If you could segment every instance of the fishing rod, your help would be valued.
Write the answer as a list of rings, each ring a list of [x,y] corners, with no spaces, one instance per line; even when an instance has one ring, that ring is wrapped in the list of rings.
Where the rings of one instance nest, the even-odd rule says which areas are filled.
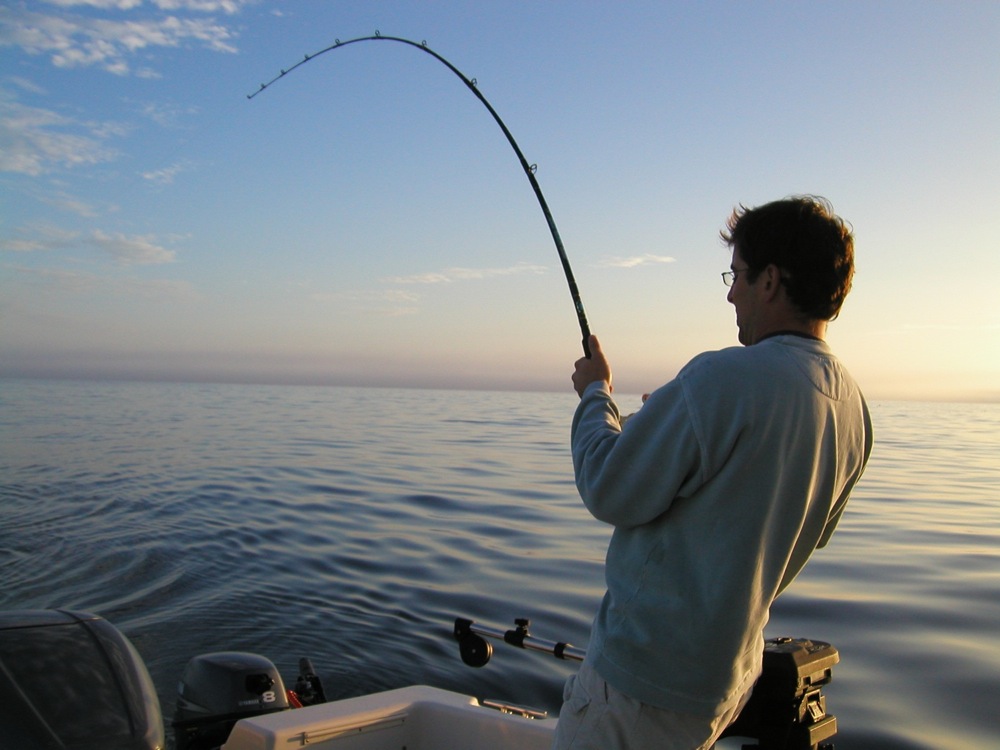
[[[590,331],[582,302],[572,270],[556,225],[535,175],[537,165],[529,164],[508,128],[490,103],[478,88],[476,79],[470,79],[445,58],[428,47],[426,41],[418,43],[409,39],[381,35],[377,30],[374,35],[342,41],[338,39],[331,45],[313,54],[305,54],[304,59],[289,68],[281,70],[279,74],[266,83],[261,83],[259,90],[247,95],[247,99],[252,99],[276,82],[304,64],[327,52],[359,42],[374,41],[389,41],[405,44],[425,52],[443,64],[457,76],[488,110],[503,132],[514,151],[532,187],[544,215],[553,239],[569,288],[581,331],[583,350],[588,359],[591,355],[589,344]]]

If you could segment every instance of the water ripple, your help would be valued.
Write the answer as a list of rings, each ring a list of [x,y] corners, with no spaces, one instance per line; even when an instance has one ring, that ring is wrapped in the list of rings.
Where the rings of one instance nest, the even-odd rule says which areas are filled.
[[[167,717],[172,713],[176,679],[190,655],[230,648],[264,653],[291,676],[300,656],[311,656],[335,698],[419,682],[556,710],[570,665],[502,648],[488,669],[472,671],[462,665],[450,633],[452,618],[463,615],[499,627],[528,616],[537,635],[586,646],[591,616],[603,592],[603,558],[611,529],[590,519],[575,493],[566,441],[575,398],[566,395],[96,383],[6,383],[0,394],[0,607],[70,607],[100,612],[128,633],[150,666]],[[989,747],[996,734],[991,720],[1000,664],[1000,518],[1000,408],[886,403],[872,405],[878,441],[874,458],[830,547],[821,551],[774,608],[768,634],[806,636],[834,642],[843,656],[827,699],[841,726],[837,747],[912,750]]]

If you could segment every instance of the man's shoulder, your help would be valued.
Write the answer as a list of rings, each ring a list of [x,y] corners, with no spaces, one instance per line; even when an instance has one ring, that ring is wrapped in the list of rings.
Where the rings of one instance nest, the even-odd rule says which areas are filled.
[[[678,379],[690,388],[716,388],[745,387],[752,384],[756,387],[766,387],[767,382],[777,385],[774,381],[781,381],[799,371],[800,367],[795,360],[806,351],[799,351],[794,341],[791,347],[777,341],[767,341],[751,346],[735,346],[701,353],[689,361],[678,374]],[[805,345],[805,349],[811,356],[832,357],[827,348]]]
[[[751,366],[755,358],[750,351],[753,347],[733,346],[717,350],[707,351],[695,356],[679,372],[678,377],[687,378],[702,376],[717,371],[723,371],[735,368],[741,368]]]
[[[690,398],[701,399],[710,394],[713,399],[727,400],[731,396],[752,391],[760,397],[769,392],[777,397],[790,397],[794,391],[807,395],[821,394],[836,401],[860,397],[860,390],[850,374],[825,342],[790,336],[766,340],[748,347],[741,346],[706,352],[695,357],[682,369],[677,378]]]

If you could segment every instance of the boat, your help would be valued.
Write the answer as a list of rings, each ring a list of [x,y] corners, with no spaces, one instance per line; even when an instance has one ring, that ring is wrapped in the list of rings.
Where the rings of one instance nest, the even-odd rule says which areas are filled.
[[[530,707],[478,698],[424,684],[327,702],[319,676],[308,658],[300,659],[299,674],[290,690],[268,658],[252,653],[225,651],[194,656],[185,667],[178,683],[177,707],[172,724],[176,750],[273,750],[306,747],[323,750],[539,750],[550,748],[558,719]],[[166,740],[160,704],[148,672],[138,652],[117,628],[97,614],[68,610],[23,610],[0,613],[0,744],[4,747],[44,750],[165,750]],[[733,738],[749,738],[761,750],[823,750],[836,732],[836,717],[827,713],[822,687],[829,682],[840,655],[830,644],[806,639],[778,638],[767,642],[764,653],[764,671],[745,710],[726,734]],[[520,618],[511,629],[491,628],[457,617],[453,630],[463,662],[475,668],[487,665],[493,653],[491,640],[565,659],[581,661],[586,653],[570,644],[539,639],[529,633],[529,622]]]
[[[274,750],[293,747],[328,748],[332,750],[365,750],[437,748],[453,750],[547,750],[551,747],[556,720],[530,718],[518,709],[504,710],[497,706],[491,708],[473,697],[428,686],[412,686],[300,709],[241,720],[235,726],[222,748],[226,750]]]

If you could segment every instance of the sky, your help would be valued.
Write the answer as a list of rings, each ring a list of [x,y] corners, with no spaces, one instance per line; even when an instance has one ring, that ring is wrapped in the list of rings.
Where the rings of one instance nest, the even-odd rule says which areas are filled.
[[[304,57],[351,39],[381,34],[425,43],[470,78],[497,111],[531,164],[564,244],[592,331],[600,336],[620,393],[656,389],[701,351],[737,345],[735,317],[719,275],[731,261],[718,233],[733,209],[804,193],[825,196],[854,229],[857,267],[853,291],[827,339],[870,398],[1000,400],[1000,248],[995,229],[1000,197],[1000,2],[962,2],[350,2],[342,0],[6,0],[0,7],[0,375],[566,391],[581,348],[577,318],[549,228],[517,157],[487,110],[451,71],[420,49],[385,40],[344,45],[306,62]],[[303,64],[251,99],[260,86],[299,62]]]

